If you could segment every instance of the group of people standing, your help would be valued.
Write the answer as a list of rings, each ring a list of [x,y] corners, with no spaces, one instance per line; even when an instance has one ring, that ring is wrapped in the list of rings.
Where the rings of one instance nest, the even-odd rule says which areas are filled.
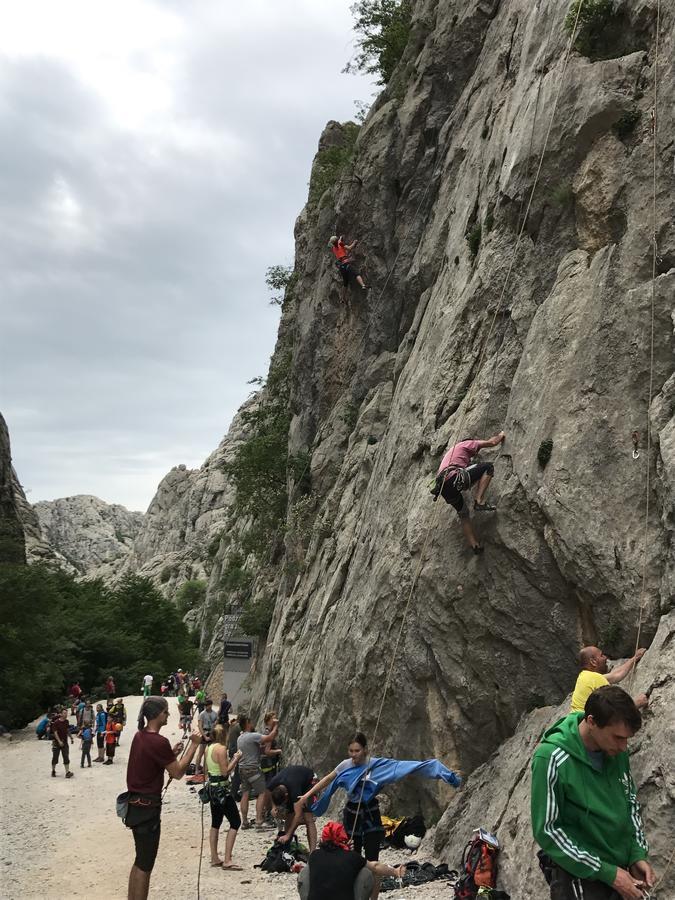
[[[239,829],[276,830],[279,844],[289,843],[298,828],[305,827],[310,851],[308,867],[299,880],[299,891],[304,900],[341,900],[345,893],[336,892],[336,886],[350,883],[351,898],[355,880],[375,898],[380,875],[401,875],[405,871],[378,863],[380,844],[384,834],[376,795],[382,787],[412,774],[443,780],[456,787],[461,783],[459,777],[437,760],[407,762],[370,756],[365,736],[358,732],[348,744],[348,756],[320,781],[310,766],[297,765],[280,767],[279,720],[274,710],[265,714],[262,731],[255,730],[252,719],[244,712],[233,721],[222,721],[208,697],[186,749],[181,741],[172,747],[160,733],[170,716],[167,698],[147,697],[142,705],[138,731],[132,742],[127,769],[128,811],[124,823],[133,831],[136,853],[129,880],[129,900],[145,900],[159,845],[163,778],[165,772],[174,779],[182,778],[201,750],[204,764],[205,788],[211,816],[209,839],[211,865],[226,870],[241,870],[232,856]],[[324,833],[318,843],[315,815],[323,813],[336,789],[343,789],[348,794],[341,827]],[[226,818],[229,825],[222,858],[218,851],[221,826]],[[333,852],[351,839],[355,850],[344,855]],[[249,802],[255,796],[255,820],[248,820]]]
[[[56,705],[47,714],[43,737],[51,738],[52,746],[52,760],[51,775],[56,778],[56,767],[61,757],[65,771],[65,777],[69,779],[75,775],[70,769],[70,754],[69,745],[73,745],[75,737],[79,738],[81,754],[80,767],[92,766],[91,750],[95,739],[99,754],[92,761],[112,765],[123,728],[126,723],[126,711],[122,698],[107,700],[105,710],[101,703],[97,704],[95,710],[89,699],[80,692],[71,696],[68,705]]]

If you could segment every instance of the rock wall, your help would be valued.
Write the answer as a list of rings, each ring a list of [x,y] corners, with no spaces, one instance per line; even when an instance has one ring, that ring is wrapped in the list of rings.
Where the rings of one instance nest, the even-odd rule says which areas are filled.
[[[484,827],[497,833],[502,847],[500,854],[500,887],[519,900],[534,900],[546,896],[545,882],[539,871],[531,828],[530,805],[530,762],[541,733],[569,710],[569,696],[560,707],[539,709],[525,716],[513,737],[506,741],[494,756],[472,774],[462,791],[451,801],[433,833],[428,835],[420,853],[432,851],[455,868],[474,827]],[[627,685],[634,693],[646,691],[650,698],[650,707],[643,715],[643,727],[631,743],[631,764],[650,847],[650,857],[658,878],[665,877],[655,898],[664,900],[675,897],[675,870],[668,868],[675,832],[675,781],[673,777],[672,750],[675,743],[675,615],[672,611],[663,617],[650,649],[636,670],[634,683]]]
[[[26,564],[26,549],[25,538],[18,507],[15,485],[15,480],[12,464],[9,434],[4,418],[0,413],[0,563]]]
[[[675,203],[672,189],[673,71],[670,65],[675,13],[663,7],[656,206],[659,257],[655,285],[650,456],[645,449],[650,370],[652,132],[650,92],[654,79],[655,2],[620,3],[621,44],[605,48],[606,59],[591,60],[574,51],[565,72],[565,4],[551,0],[431,0],[416,3],[413,33],[405,57],[361,129],[352,167],[321,203],[307,207],[296,224],[296,280],[290,338],[293,354],[292,452],[309,451],[316,519],[297,577],[280,583],[268,644],[257,663],[252,703],[274,705],[320,771],[343,756],[345,738],[357,726],[373,734],[386,678],[392,673],[374,750],[409,757],[436,755],[469,773],[513,733],[523,712],[565,697],[576,675],[576,654],[581,642],[600,640],[612,655],[626,655],[633,644],[644,567],[644,637],[650,641],[673,599],[673,291],[675,287]],[[478,559],[465,548],[455,515],[442,503],[432,504],[426,486],[447,444],[467,435],[485,437],[503,427],[509,439],[492,457],[497,472],[491,493],[499,511],[475,520],[486,553]],[[343,304],[325,243],[331,232],[361,239],[361,266],[372,291]],[[411,802],[438,808],[448,800],[440,788],[423,784],[409,789]],[[550,125],[550,135],[525,230],[514,260],[517,235]],[[538,462],[538,449],[552,440],[552,456],[545,467]],[[632,459],[632,431],[639,431],[640,457]],[[648,470],[650,513],[645,541],[644,522]]]
[[[109,504],[92,495],[78,495],[50,501],[41,501],[33,505],[33,511],[38,520],[40,532],[49,545],[63,556],[78,574],[94,577],[105,577],[115,571],[129,553],[133,542],[143,525],[143,513],[130,511],[118,504]]]

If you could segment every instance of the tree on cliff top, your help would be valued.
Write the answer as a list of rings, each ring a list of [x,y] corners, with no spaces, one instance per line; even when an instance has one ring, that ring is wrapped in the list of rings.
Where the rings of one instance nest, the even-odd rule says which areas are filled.
[[[358,34],[356,54],[343,70],[347,73],[362,72],[378,75],[378,84],[384,85],[388,83],[406,47],[410,33],[412,14],[412,0],[359,0],[350,7],[355,19],[354,29]]]

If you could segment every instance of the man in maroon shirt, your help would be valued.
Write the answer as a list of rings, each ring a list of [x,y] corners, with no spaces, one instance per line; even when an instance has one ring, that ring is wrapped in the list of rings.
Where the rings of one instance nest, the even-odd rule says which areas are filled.
[[[167,724],[169,713],[168,701],[160,697],[148,697],[143,702],[138,722],[138,730],[132,741],[127,765],[128,811],[124,821],[134,834],[136,857],[129,876],[128,900],[147,900],[150,878],[159,846],[161,826],[161,797],[165,770],[175,780],[181,779],[185,773],[201,740],[200,732],[193,732],[187,753],[180,759],[176,758],[183,748],[181,741],[172,748],[167,739],[158,733],[162,727]]]
[[[479,543],[472,526],[468,506],[462,495],[463,491],[470,490],[474,484],[478,484],[473,505],[475,511],[494,511],[495,507],[484,501],[485,494],[494,474],[494,465],[490,462],[470,464],[481,449],[496,447],[506,439],[503,431],[487,440],[464,440],[454,445],[447,450],[440,464],[434,487],[432,491],[435,500],[440,496],[456,510],[460,519],[465,537],[469,545],[476,554],[483,553],[483,546]]]
[[[57,716],[50,722],[50,729],[52,737],[52,777],[56,777],[56,766],[61,754],[67,779],[75,776],[69,769],[69,751],[68,740],[72,745],[73,739],[69,730],[68,714],[66,709],[61,709]]]

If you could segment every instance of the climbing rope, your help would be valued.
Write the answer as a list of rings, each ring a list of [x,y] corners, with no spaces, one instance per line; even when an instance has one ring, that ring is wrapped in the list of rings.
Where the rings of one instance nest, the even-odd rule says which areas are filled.
[[[639,646],[646,604],[647,557],[651,483],[651,437],[650,410],[653,394],[656,285],[658,258],[657,227],[657,167],[658,163],[657,148],[658,124],[658,99],[660,32],[661,19],[660,12],[660,0],[656,2],[656,22],[652,126],[652,267],[650,317],[650,369],[646,416],[646,491],[642,564],[641,591],[635,649],[636,654]],[[636,661],[631,668],[630,682],[631,688],[635,677]]]

